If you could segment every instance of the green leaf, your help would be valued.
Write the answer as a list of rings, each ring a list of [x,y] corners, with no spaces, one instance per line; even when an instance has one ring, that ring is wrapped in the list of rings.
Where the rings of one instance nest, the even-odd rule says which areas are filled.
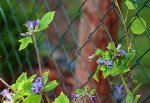
[[[21,81],[23,82],[19,84],[18,87],[18,91],[22,90],[26,92],[26,94],[31,94],[30,89],[32,86],[31,82],[30,82],[26,80],[27,81]]]
[[[48,79],[49,72],[45,72],[43,75],[44,85],[47,83]]]
[[[99,56],[102,55],[103,51],[102,50],[98,48],[95,52],[95,54]]]
[[[13,84],[10,86],[12,90],[13,88],[14,92],[16,89],[17,91],[18,85],[16,82],[15,84]]]
[[[30,82],[32,82],[36,76],[36,75],[37,74],[33,75],[27,80]]]
[[[93,76],[93,79],[97,81],[98,83],[99,79],[98,81],[98,75],[101,67],[99,66],[97,66],[97,68]]]
[[[26,73],[23,73],[17,78],[16,83],[21,83],[25,80],[27,80],[27,78]]]
[[[67,99],[67,95],[66,97],[62,91],[61,94],[57,97],[53,103],[70,103],[68,97]]]
[[[108,43],[107,49],[114,51],[116,51],[116,48],[114,42],[109,42],[109,45]]]
[[[32,41],[31,37],[26,37],[21,39],[18,41],[22,43],[21,44],[19,48],[19,51],[24,49],[29,45],[27,44],[32,43]]]
[[[106,60],[111,60],[112,59],[110,51],[107,51],[102,54],[102,58]]]
[[[133,94],[131,93],[127,95],[126,98],[126,103],[134,103],[132,102],[133,100]]]
[[[90,90],[89,94],[92,95],[93,95],[96,90],[97,89],[93,89],[91,90]]]
[[[55,12],[49,12],[45,14],[40,21],[39,26],[38,32],[39,31],[41,31],[47,28],[48,26],[52,21],[54,17]]]
[[[80,94],[84,93],[83,92],[83,89],[77,88],[79,89],[76,89],[75,93]]]
[[[129,93],[126,97],[126,103],[138,103],[138,101],[140,97],[140,95],[136,95],[135,98],[133,93]]]
[[[125,3],[128,9],[131,10],[135,9],[135,7],[133,3],[129,0],[126,0]]]
[[[86,87],[85,85],[84,90],[86,93],[89,89],[89,87],[87,86]]]
[[[48,91],[52,90],[60,84],[55,80],[53,80],[53,81],[46,84],[43,91]]]
[[[42,95],[40,94],[32,94],[34,95],[30,95],[25,98],[23,102],[24,103],[41,103],[41,99]]]
[[[113,68],[109,69],[102,70],[102,72],[105,79],[108,75],[115,76],[116,76],[121,73],[125,73],[129,71],[128,64],[128,60],[121,60],[121,63],[119,64],[116,63],[116,60],[113,64]]]
[[[107,71],[107,67],[105,65],[101,65],[103,66],[99,69],[103,72]]]
[[[17,100],[27,95],[26,94],[24,91],[19,91],[15,93],[14,94],[12,98],[15,103],[16,103]]]
[[[125,57],[123,59],[127,61],[128,63],[128,65],[131,61],[131,59],[132,61],[135,56],[135,52],[129,52],[131,53],[126,53]]]
[[[136,95],[134,99],[133,103],[138,103],[138,101],[140,97],[140,95]]]
[[[131,21],[134,20],[133,23],[131,24],[131,29],[134,34],[142,34],[145,31],[146,23],[144,19],[140,17],[135,19],[135,17],[133,17]],[[134,19],[135,19],[135,20]]]

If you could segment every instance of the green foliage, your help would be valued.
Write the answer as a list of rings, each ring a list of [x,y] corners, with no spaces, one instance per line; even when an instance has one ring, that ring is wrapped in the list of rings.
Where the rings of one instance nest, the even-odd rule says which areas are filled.
[[[34,29],[36,30],[33,29],[33,30],[30,28],[26,29],[28,30],[25,34],[27,34],[28,35],[29,33],[29,37],[25,37],[25,38],[19,40],[20,43],[21,41],[21,44],[19,48],[19,51],[25,49],[28,45],[28,44],[33,42],[31,36],[35,34],[32,32],[39,32],[47,28],[52,21],[54,17],[55,12],[49,12],[47,13],[43,16],[41,20],[37,20],[39,21],[39,28]],[[23,34],[25,33],[21,33]]]
[[[131,93],[127,95],[125,99],[126,103],[138,103],[138,101],[140,97],[140,95],[137,95],[134,97],[133,93]]]
[[[33,75],[27,80],[30,82],[32,82],[36,76],[36,75],[37,74]]]
[[[19,48],[19,51],[24,49],[29,45],[27,44],[32,43],[32,41],[31,37],[26,37],[21,39],[18,41],[22,43],[21,44]]]
[[[31,94],[33,95],[29,95],[28,97],[24,99],[23,103],[41,103],[41,99],[42,95],[40,94]]]
[[[26,73],[23,73],[17,78],[16,83],[22,83],[22,81],[27,80],[27,78]]]
[[[45,72],[44,74],[43,72],[43,78],[44,86],[46,84],[48,80],[48,76],[49,72]]]
[[[17,78],[16,83],[15,83],[11,85],[11,88],[13,91],[17,91],[13,94],[13,98],[12,96],[14,102],[16,102],[22,99],[23,98],[25,98],[23,102],[24,103],[35,103],[35,102],[32,101],[36,99],[36,103],[38,103],[40,103],[41,99],[41,94],[38,95],[31,93],[30,88],[31,90],[33,80],[35,79],[36,75],[32,75],[31,77],[27,78],[27,74],[25,73],[23,73]],[[55,80],[54,80],[50,82],[48,82],[48,76],[49,72],[45,72],[44,74],[43,72],[43,83],[45,83],[44,86],[44,90],[43,88],[42,93],[48,91],[52,90],[57,86],[60,84]]]
[[[99,72],[101,68],[100,66],[97,66],[97,68],[93,76],[93,79],[97,81],[98,82],[99,82],[98,77]]]
[[[27,96],[32,94],[30,91],[31,86],[32,88],[32,82],[34,79],[36,75],[31,76],[28,80],[27,75],[26,73],[23,73],[17,78],[16,83],[12,84],[11,87],[12,90],[17,91],[14,93],[13,100],[14,101],[18,101],[16,100],[23,98],[21,97]]]
[[[135,19],[135,17],[133,17],[131,21],[134,20],[133,23],[131,24],[131,29],[134,34],[142,34],[145,31],[146,23],[144,19],[140,17]],[[135,20],[134,19],[135,19]]]
[[[105,51],[102,55],[102,58],[106,60],[111,60],[112,58],[111,53],[109,51]]]
[[[98,66],[94,75],[93,74],[93,79],[97,81],[98,81],[98,76],[99,70],[101,70],[104,77],[105,78],[110,75],[113,76],[117,76],[119,74],[125,73],[129,71],[128,65],[129,65],[131,61],[134,57],[135,56],[135,52],[130,52],[125,54],[125,56],[121,58],[120,55],[119,51],[120,51],[118,47],[118,50],[115,46],[114,42],[110,42],[107,47],[108,51],[102,52],[98,52],[99,56],[99,57],[98,61],[100,59],[109,60],[113,60],[113,67],[110,69],[105,66],[107,65]],[[102,51],[99,49],[97,49],[97,51]]]
[[[38,30],[38,32],[43,30],[47,28],[48,26],[52,21],[54,17],[55,12],[49,12],[45,14],[40,21],[39,25],[39,29],[34,32],[37,32]]]
[[[135,7],[133,3],[129,0],[126,0],[125,3],[128,9],[131,10],[135,9]]]
[[[108,49],[112,51],[116,51],[117,50],[115,46],[114,42],[109,42],[107,48]]]
[[[95,52],[95,54],[99,56],[100,55],[104,52],[102,50],[98,48]]]
[[[58,86],[60,84],[55,80],[54,80],[46,84],[45,85],[43,92],[44,91],[48,91],[52,90]]]
[[[76,89],[75,94],[77,94],[77,99],[81,99],[80,98],[88,96],[89,97],[93,95],[96,90],[97,89],[91,89],[90,91],[88,86],[85,86],[83,89],[81,88]]]
[[[53,103],[70,103],[68,98],[67,95],[66,97],[62,91],[59,96],[55,99]]]

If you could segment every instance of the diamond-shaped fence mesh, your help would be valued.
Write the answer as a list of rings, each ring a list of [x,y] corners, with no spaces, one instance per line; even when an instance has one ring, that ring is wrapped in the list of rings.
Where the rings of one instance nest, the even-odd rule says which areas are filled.
[[[62,89],[68,96],[78,87],[82,87],[89,84],[92,88],[96,87],[97,91],[96,95],[98,103],[106,103],[110,96],[112,97],[114,102],[118,102],[113,96],[113,87],[108,77],[107,80],[103,80],[101,75],[99,83],[93,82],[92,77],[96,68],[96,63],[92,62],[88,62],[88,56],[92,55],[97,47],[104,49],[109,41],[115,41],[116,44],[121,43],[126,50],[126,38],[125,33],[123,27],[123,22],[113,0],[48,0],[0,0],[0,76],[10,84],[14,82],[17,77],[23,72],[28,72],[29,75],[40,72],[38,70],[37,57],[36,59],[35,50],[33,44],[30,44],[25,50],[19,51],[18,50],[20,44],[18,41],[21,37],[20,33],[25,31],[26,29],[23,24],[28,20],[33,20],[37,18],[41,18],[42,15],[48,11],[57,11],[53,21],[48,29],[43,32],[36,35],[36,38],[38,45],[41,58],[42,67],[43,71],[50,71],[49,78],[50,80],[57,79],[61,84],[57,89],[50,93],[50,97],[54,97],[59,94]],[[150,29],[149,20],[150,4],[149,0],[137,0],[138,7],[134,11],[128,11],[127,27],[132,48],[136,51],[136,56],[133,61],[131,67],[131,72],[135,79],[143,84],[141,88],[136,93],[142,95],[140,101],[142,103],[149,103],[150,99],[150,92],[149,88],[150,80],[150,65],[149,61],[150,55],[150,45],[149,47],[150,39]],[[139,18],[139,16],[145,19],[148,25],[145,28],[145,32],[141,35],[132,35],[130,28],[132,22],[130,22],[132,17]],[[119,0],[120,4],[124,17],[127,12],[123,1]],[[0,85],[1,89],[5,86],[1,83]]]

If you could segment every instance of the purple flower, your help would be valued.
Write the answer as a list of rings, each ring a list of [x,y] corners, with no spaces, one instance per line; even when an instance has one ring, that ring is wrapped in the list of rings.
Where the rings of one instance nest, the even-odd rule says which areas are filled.
[[[12,101],[12,94],[8,91],[10,90],[4,89],[0,94],[4,96],[3,97],[7,100]]]
[[[96,96],[90,96],[91,101],[96,101]]]
[[[26,21],[26,23],[24,25],[29,29],[38,29],[39,25],[39,20],[35,20],[31,21]]]
[[[112,60],[108,60],[106,64],[107,68],[111,69],[113,66],[113,61]]]
[[[41,82],[42,82],[42,78],[41,77],[37,77],[35,80],[36,83]]]
[[[30,90],[32,93],[39,94],[42,92],[40,91],[44,89],[44,85],[43,85],[41,77],[38,77],[34,80],[36,81],[32,83],[32,86]]]
[[[80,95],[76,93],[73,93],[72,96],[75,101],[77,100],[77,99]]]
[[[28,28],[33,28],[33,25],[31,21],[26,21],[26,23],[24,25]]]
[[[101,59],[103,60],[97,60],[98,65],[101,66],[105,63],[105,60]]]
[[[133,83],[128,83],[127,85],[128,89],[132,91],[132,87],[133,89],[132,84]]]
[[[115,87],[115,88],[118,93],[118,94],[123,95],[124,93],[124,89],[123,85],[119,84],[118,83]]]
[[[121,58],[125,56],[124,55],[126,54],[126,51],[122,50],[120,50],[120,56]]]

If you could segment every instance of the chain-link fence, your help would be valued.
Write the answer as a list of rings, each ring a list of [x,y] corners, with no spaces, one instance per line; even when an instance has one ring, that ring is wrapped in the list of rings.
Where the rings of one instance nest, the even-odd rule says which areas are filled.
[[[20,33],[25,31],[26,28],[24,26],[25,21],[34,19],[39,18],[48,11],[57,11],[53,21],[48,29],[40,34],[37,34],[37,40],[40,53],[43,71],[50,70],[50,80],[54,79],[58,79],[61,84],[56,91],[54,90],[49,96],[57,96],[58,91],[62,90],[69,96],[75,89],[75,87],[82,87],[89,83],[95,84],[91,80],[94,73],[95,72],[90,70],[84,57],[82,51],[85,47],[88,53],[89,51],[87,44],[89,43],[93,46],[93,51],[96,49],[99,42],[94,42],[94,40],[103,42],[100,47],[105,48],[109,40],[110,41],[116,41],[116,44],[121,43],[125,49],[126,48],[125,35],[123,27],[123,23],[117,8],[115,5],[113,0],[83,0],[82,2],[79,0],[17,0],[13,1],[9,0],[0,0],[0,57],[0,76],[4,78],[8,83],[13,83],[20,73],[24,72],[28,72],[30,74],[37,73],[38,69],[34,47],[32,44],[26,49],[22,51],[18,52],[19,44],[18,40],[21,38]],[[131,72],[135,79],[144,84],[140,87],[142,88],[137,92],[142,95],[140,102],[145,103],[149,103],[150,99],[150,90],[149,92],[150,76],[149,74],[150,70],[150,66],[149,62],[150,54],[150,45],[149,47],[150,39],[149,18],[150,4],[149,0],[142,0],[134,1],[132,2],[136,2],[139,6],[133,11],[129,11],[127,23],[127,27],[129,31],[129,37],[132,43],[132,47],[136,52],[136,57],[132,63]],[[147,27],[145,27],[145,31],[142,35],[138,36],[131,34],[130,27],[132,23],[130,18],[134,16],[137,18],[140,16],[144,18],[147,23]],[[112,91],[102,100],[100,98],[98,93],[96,93],[99,103],[105,102],[109,96],[113,96],[113,88],[109,82]],[[83,76],[87,74],[83,72],[88,72],[86,81],[80,85],[78,76]],[[81,69],[76,62],[78,62],[82,62],[85,66],[85,70],[80,73],[75,71]],[[105,39],[103,40],[96,36],[101,28],[104,34]],[[122,1],[122,6],[121,6],[123,14],[126,14],[126,8],[124,5],[124,1]],[[120,21],[119,29],[117,34],[118,25],[116,21]],[[85,26],[87,32],[81,31]],[[1,82],[0,87],[2,88],[4,87]],[[92,15],[91,22],[88,21]],[[80,23],[84,21],[84,25]],[[91,6],[87,4],[95,5],[90,7]],[[113,23],[107,23],[107,21],[111,22]],[[77,61],[79,57],[81,60]],[[92,12],[92,7],[94,9]],[[81,35],[83,36],[81,40]],[[86,55],[87,57],[91,55]],[[93,13],[93,15],[89,13]],[[114,97],[114,101],[116,101]],[[83,25],[84,27],[80,26]]]

